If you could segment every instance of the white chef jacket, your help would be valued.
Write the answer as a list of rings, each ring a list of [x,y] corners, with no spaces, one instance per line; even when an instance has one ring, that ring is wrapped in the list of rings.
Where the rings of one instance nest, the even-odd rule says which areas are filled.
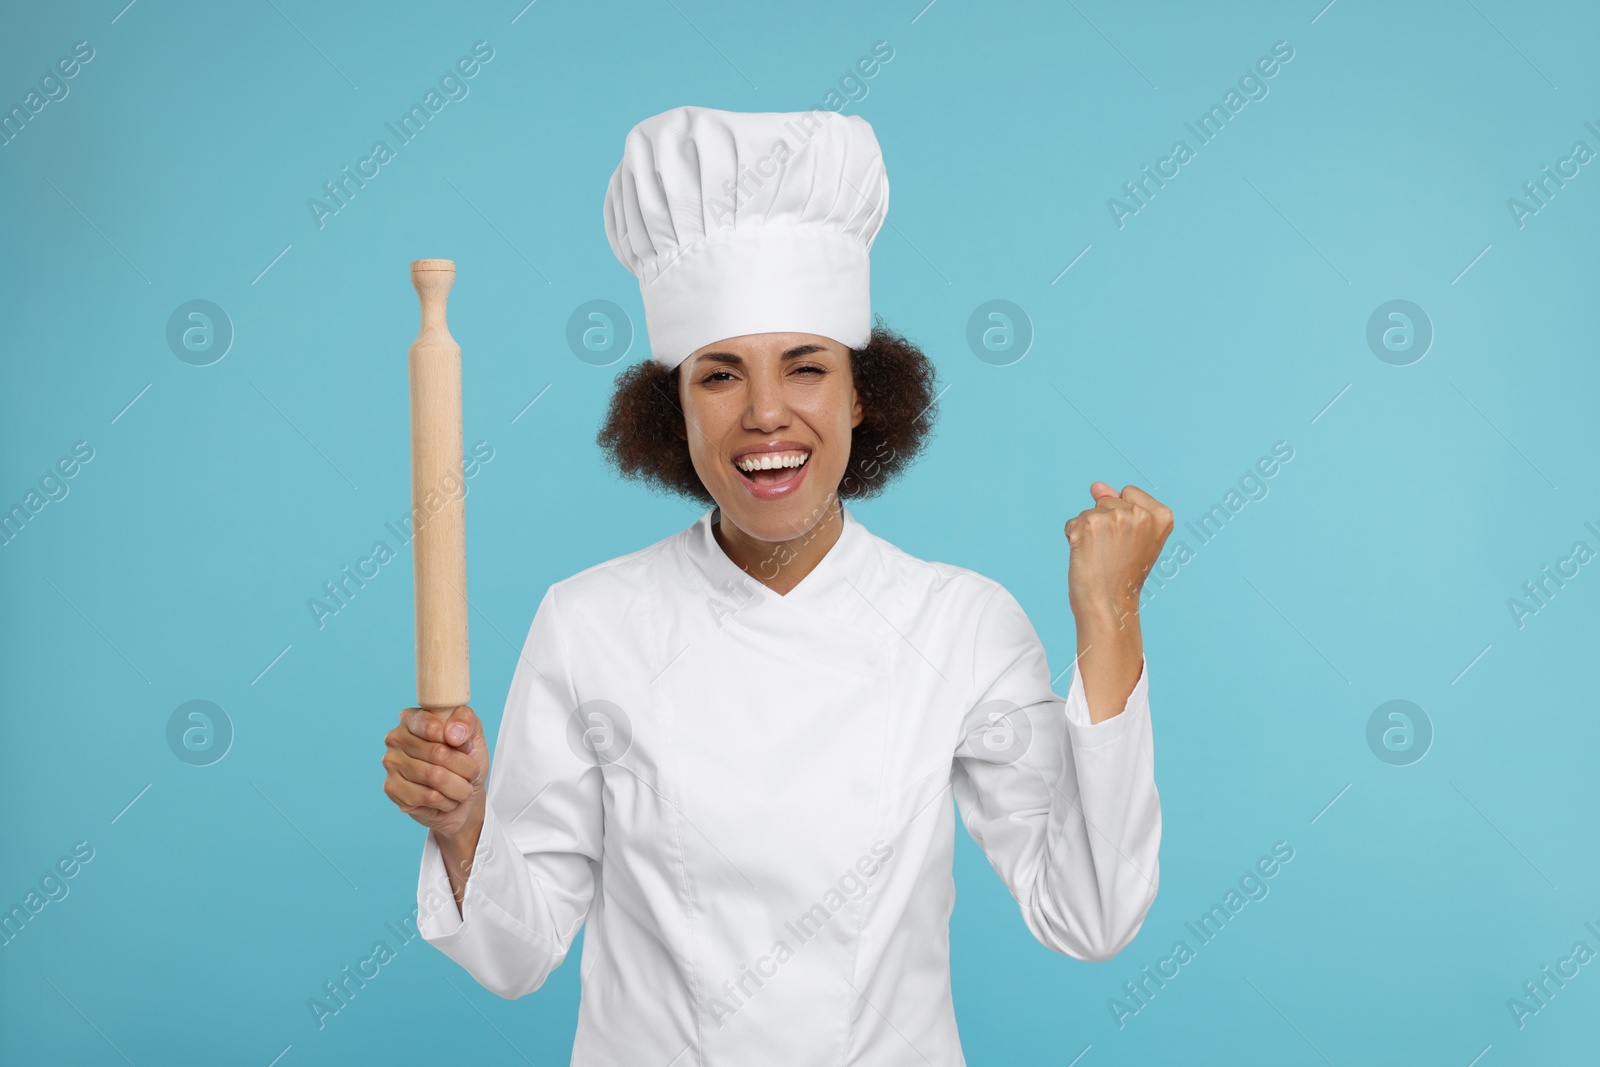
[[[418,882],[419,932],[488,989],[509,1000],[539,989],[587,921],[572,1067],[964,1066],[951,995],[947,927],[953,906],[954,796],[967,829],[1019,904],[1026,927],[1048,948],[1084,960],[1106,960],[1133,939],[1157,893],[1160,823],[1145,669],[1121,713],[1093,725],[1076,671],[1065,702],[1053,693],[1045,652],[1023,609],[1002,585],[962,567],[919,560],[872,534],[845,508],[840,539],[796,588],[781,596],[740,570],[714,540],[715,507],[685,531],[552,584],[540,602],[511,684],[491,761],[484,828],[459,914],[435,837],[428,832]]]

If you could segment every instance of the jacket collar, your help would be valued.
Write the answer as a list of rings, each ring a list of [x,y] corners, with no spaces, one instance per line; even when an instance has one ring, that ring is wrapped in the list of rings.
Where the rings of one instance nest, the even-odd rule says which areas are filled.
[[[778,594],[731,560],[714,537],[713,525],[720,521],[720,508],[712,506],[685,533],[684,545],[691,562],[720,595],[730,595],[741,601],[754,597],[763,600],[818,607],[856,597],[870,558],[872,535],[841,503],[842,528],[839,538],[808,575],[786,594]],[[771,572],[783,564],[780,556],[763,565]]]

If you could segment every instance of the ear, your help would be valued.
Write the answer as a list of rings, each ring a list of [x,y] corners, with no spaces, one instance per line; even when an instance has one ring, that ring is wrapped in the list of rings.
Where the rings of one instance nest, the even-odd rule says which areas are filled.
[[[861,393],[855,382],[853,358],[850,350],[846,349],[844,358],[846,367],[850,369],[851,375],[852,411],[852,429],[860,425],[864,417],[864,406],[861,400]]]

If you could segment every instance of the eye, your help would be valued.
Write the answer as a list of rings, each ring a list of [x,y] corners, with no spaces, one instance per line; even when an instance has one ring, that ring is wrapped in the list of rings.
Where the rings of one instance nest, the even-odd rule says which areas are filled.
[[[826,369],[820,366],[807,364],[796,368],[796,373],[803,373],[810,372],[819,375],[826,374]]]
[[[733,377],[732,373],[726,370],[719,370],[711,373],[702,379],[702,383],[706,383],[719,380],[731,380]]]

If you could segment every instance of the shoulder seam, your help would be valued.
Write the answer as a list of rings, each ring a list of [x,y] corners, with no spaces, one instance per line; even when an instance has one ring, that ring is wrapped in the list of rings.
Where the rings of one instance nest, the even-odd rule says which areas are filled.
[[[981,619],[1002,586],[999,582],[981,575],[976,575],[992,586],[978,606],[973,629],[973,642],[969,657],[969,671],[967,710],[971,711],[977,688],[977,677],[976,672],[978,643],[982,635]]]
[[[555,585],[551,585],[546,594],[551,602],[553,627],[561,650],[563,674],[565,678],[568,691],[567,695],[570,705],[569,712],[577,707],[576,681],[573,675],[571,658],[566,636]]]

